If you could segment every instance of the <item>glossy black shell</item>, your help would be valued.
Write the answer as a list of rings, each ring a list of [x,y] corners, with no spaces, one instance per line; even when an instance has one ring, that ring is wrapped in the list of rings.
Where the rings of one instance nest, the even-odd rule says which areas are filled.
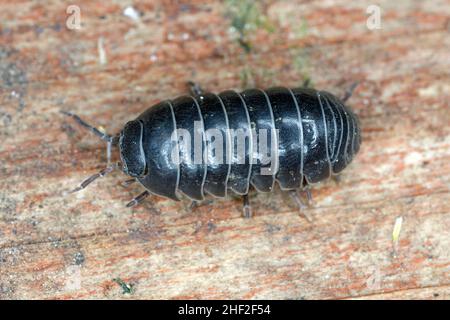
[[[276,180],[282,189],[289,190],[303,187],[305,183],[314,184],[342,171],[352,160],[359,149],[361,141],[360,130],[356,116],[340,100],[330,93],[307,88],[288,89],[282,86],[265,90],[251,89],[238,93],[234,91],[225,91],[218,94],[206,93],[200,97],[181,96],[173,100],[164,101],[148,109],[135,120],[143,124],[142,143],[146,164],[146,174],[137,180],[152,193],[173,199],[178,200],[181,193],[195,200],[202,200],[207,193],[217,197],[225,197],[228,189],[240,195],[248,193],[250,183],[259,192],[271,192]],[[244,159],[239,158],[237,150],[230,148],[224,148],[228,161],[221,163],[214,163],[207,135],[209,128],[222,133],[223,145],[230,146],[234,138],[227,129],[239,129],[248,134],[244,146]],[[194,145],[194,136],[200,137],[201,148],[205,151],[196,162],[184,160],[187,154],[194,158],[192,150],[181,150],[181,146],[173,139],[174,129],[183,129],[190,133]],[[276,165],[251,160],[260,158],[257,137],[251,134],[252,130],[259,132],[260,129],[277,130],[278,134],[267,142],[269,151],[276,155]],[[179,162],[174,162],[171,156],[175,147],[179,155]],[[261,174],[261,168],[268,169],[269,174]]]

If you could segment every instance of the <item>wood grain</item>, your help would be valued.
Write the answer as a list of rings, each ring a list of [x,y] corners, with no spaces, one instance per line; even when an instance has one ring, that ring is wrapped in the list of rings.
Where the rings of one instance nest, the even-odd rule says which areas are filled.
[[[0,56],[0,299],[90,299],[95,298],[234,299],[450,299],[450,35],[450,1],[377,1],[382,11],[381,29],[369,30],[366,26],[368,1],[262,1],[251,9],[264,19],[246,21],[245,41],[251,45],[248,54],[239,43],[232,24],[242,11],[235,6],[250,1],[133,1],[132,6],[141,13],[138,23],[122,13],[130,2],[80,1],[81,30],[71,30],[66,27],[68,1],[44,1],[0,1]],[[353,81],[361,82],[350,102],[361,121],[363,132],[362,150],[337,181],[329,181],[313,187],[314,205],[307,210],[314,223],[306,222],[288,196],[279,190],[271,194],[252,194],[253,219],[242,219],[240,199],[217,200],[190,213],[187,202],[176,203],[156,196],[132,211],[123,205],[142,190],[137,185],[124,189],[118,184],[127,178],[117,171],[74,196],[64,194],[86,177],[105,167],[105,145],[61,115],[58,110],[69,110],[115,134],[124,124],[157,101],[185,93],[185,82],[192,79],[212,91],[253,86],[299,86],[308,77],[315,86],[341,95]],[[393,245],[392,232],[397,217],[404,217],[398,245]],[[133,286],[133,294],[125,294],[114,280],[118,278]],[[99,62],[98,41],[102,37],[107,63]]]

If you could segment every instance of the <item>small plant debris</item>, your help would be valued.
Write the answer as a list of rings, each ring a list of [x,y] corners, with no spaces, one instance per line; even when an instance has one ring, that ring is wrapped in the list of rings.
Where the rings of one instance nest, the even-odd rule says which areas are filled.
[[[134,286],[135,285],[131,283],[127,283],[120,278],[114,278],[113,281],[117,283],[122,289],[123,290],[122,294],[133,294],[135,291]]]
[[[264,14],[262,14],[259,3],[251,0],[226,0],[227,11],[226,15],[230,18],[232,31],[237,33],[237,41],[246,53],[250,53],[252,49],[252,45],[249,39],[248,33],[257,29],[262,28],[269,32],[273,32],[275,28]]]
[[[393,252],[393,256],[396,257],[398,252],[398,245],[401,229],[402,229],[403,217],[400,216],[396,218],[392,234]]]

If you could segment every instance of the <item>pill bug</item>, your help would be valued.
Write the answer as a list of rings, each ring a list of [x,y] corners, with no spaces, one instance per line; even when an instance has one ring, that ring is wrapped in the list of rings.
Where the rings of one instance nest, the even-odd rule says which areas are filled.
[[[128,203],[128,207],[135,205],[151,194],[177,200],[183,195],[197,202],[203,200],[207,194],[217,197],[226,197],[229,191],[242,196],[244,200],[244,215],[249,215],[248,191],[251,185],[259,192],[271,192],[276,181],[282,190],[304,190],[307,186],[320,182],[340,173],[352,160],[359,150],[361,142],[360,128],[357,117],[344,103],[351,95],[354,85],[341,100],[330,93],[305,87],[297,88],[274,87],[265,90],[250,89],[239,92],[229,90],[216,94],[202,91],[199,86],[191,83],[191,95],[184,95],[172,100],[165,100],[147,109],[134,120],[128,122],[118,136],[109,135],[83,121],[77,115],[67,112],[62,112],[72,117],[79,123],[108,143],[108,164],[112,146],[118,146],[121,160],[120,164],[109,164],[106,168],[82,182],[74,191],[79,191],[96,179],[118,168],[132,178],[126,184],[138,181],[146,190]],[[238,131],[244,138],[238,146]],[[268,137],[262,137],[261,132],[270,133]],[[218,147],[223,147],[221,154]]]

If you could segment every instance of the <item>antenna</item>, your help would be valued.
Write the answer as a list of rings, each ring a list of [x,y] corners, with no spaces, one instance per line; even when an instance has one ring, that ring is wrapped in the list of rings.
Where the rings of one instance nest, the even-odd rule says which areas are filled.
[[[61,113],[74,119],[77,123],[90,131],[102,140],[107,142],[107,167],[103,169],[97,173],[84,180],[78,187],[69,192],[70,193],[77,192],[87,187],[91,183],[97,179],[104,176],[117,169],[122,167],[120,162],[111,164],[111,149],[113,145],[117,145],[119,140],[119,136],[112,136],[89,124],[83,120],[77,115],[70,112],[60,110]]]

